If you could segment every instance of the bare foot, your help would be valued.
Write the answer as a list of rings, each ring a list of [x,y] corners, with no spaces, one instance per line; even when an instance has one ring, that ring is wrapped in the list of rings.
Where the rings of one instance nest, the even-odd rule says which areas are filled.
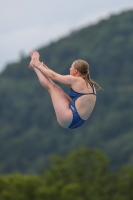
[[[41,65],[42,67],[43,65],[43,63],[36,59],[34,59],[33,62],[32,62],[35,67],[39,69]]]
[[[30,52],[31,61],[29,65],[29,68],[32,69],[33,69],[33,67],[32,63],[34,59],[39,60],[40,55],[39,54],[37,51],[33,51],[35,52]]]
[[[38,52],[36,51],[32,51],[34,52],[30,52],[31,59],[35,59],[39,60],[40,56]]]
[[[32,71],[34,67],[33,65],[33,62],[31,61],[30,60],[29,67]]]

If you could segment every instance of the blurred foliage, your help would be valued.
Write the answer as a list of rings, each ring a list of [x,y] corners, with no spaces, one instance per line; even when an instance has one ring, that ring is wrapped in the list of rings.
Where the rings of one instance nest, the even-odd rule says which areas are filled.
[[[28,67],[30,58],[21,57],[20,61],[16,63],[10,63],[0,75],[0,173],[5,174],[17,171],[23,173],[28,173],[32,174],[38,172],[43,164],[49,165],[48,157],[52,154],[55,153],[61,156],[65,156],[69,152],[83,145],[92,148],[98,148],[108,155],[111,160],[110,167],[114,170],[118,169],[121,165],[126,164],[133,166],[133,125],[132,121],[133,115],[133,58],[132,54],[133,46],[133,11],[129,11],[116,15],[110,16],[109,19],[100,21],[98,24],[85,27],[77,31],[73,31],[70,35],[39,49],[38,50],[41,56],[41,61],[45,62],[47,66],[59,73],[64,74],[68,74],[72,62],[76,59],[84,59],[89,62],[90,66],[91,78],[97,82],[104,88],[105,92],[99,91],[96,105],[92,114],[86,123],[78,129],[72,130],[61,128],[56,120],[54,110],[52,106],[50,97],[39,83],[37,78],[33,71],[30,71]],[[77,188],[80,186],[75,183],[65,189],[64,193],[72,188]],[[63,86],[63,88],[67,93],[69,88]]]
[[[47,199],[48,200],[69,200],[67,199],[76,200],[114,200],[132,200],[133,196],[133,168],[124,165],[121,169],[114,173],[110,172],[109,167],[109,160],[103,153],[96,149],[91,149],[82,147],[77,150],[70,153],[64,157],[58,156],[56,155],[52,157],[51,162],[50,168],[47,170],[44,168],[39,175],[23,175],[16,173],[4,176],[0,176],[0,199],[5,200],[41,200]]]

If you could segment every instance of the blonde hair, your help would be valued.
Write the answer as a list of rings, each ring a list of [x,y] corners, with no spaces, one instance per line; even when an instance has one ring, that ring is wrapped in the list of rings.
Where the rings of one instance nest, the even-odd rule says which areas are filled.
[[[96,88],[104,90],[96,83],[96,82],[91,79],[90,79],[89,64],[84,60],[82,60],[78,59],[80,60],[76,60],[73,62],[75,69],[76,69],[82,74],[84,79],[85,79],[85,80],[88,87],[88,83],[92,86],[90,87],[96,86]]]

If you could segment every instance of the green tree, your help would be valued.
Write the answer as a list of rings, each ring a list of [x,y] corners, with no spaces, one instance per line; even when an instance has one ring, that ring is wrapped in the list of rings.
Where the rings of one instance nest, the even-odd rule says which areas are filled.
[[[78,150],[68,154],[65,158],[57,156],[52,157],[52,165],[48,171],[45,175],[45,187],[39,190],[39,194],[42,199],[53,200],[69,200],[67,199],[76,200],[88,200],[86,199],[97,200],[110,199],[111,191],[113,191],[113,181],[115,180],[109,172],[109,163],[107,158],[98,150],[92,150],[85,147],[82,147]],[[110,192],[109,198],[108,195],[106,195]]]
[[[36,192],[38,189],[38,187],[42,186],[44,182],[39,176],[29,176],[23,175],[25,176],[18,174],[13,174],[11,175],[0,177],[0,200],[33,200],[37,200],[36,196]]]

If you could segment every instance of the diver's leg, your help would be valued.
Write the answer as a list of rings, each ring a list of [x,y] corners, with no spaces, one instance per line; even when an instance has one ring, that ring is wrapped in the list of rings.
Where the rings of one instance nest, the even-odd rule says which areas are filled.
[[[49,78],[42,73],[39,69],[35,68],[34,69],[34,70],[36,73],[42,86],[48,91],[51,97],[53,105],[56,115],[58,121],[61,126],[65,128],[69,127],[69,126],[71,123],[73,117],[71,109],[70,110],[69,105],[71,101],[70,97],[57,85]]]

